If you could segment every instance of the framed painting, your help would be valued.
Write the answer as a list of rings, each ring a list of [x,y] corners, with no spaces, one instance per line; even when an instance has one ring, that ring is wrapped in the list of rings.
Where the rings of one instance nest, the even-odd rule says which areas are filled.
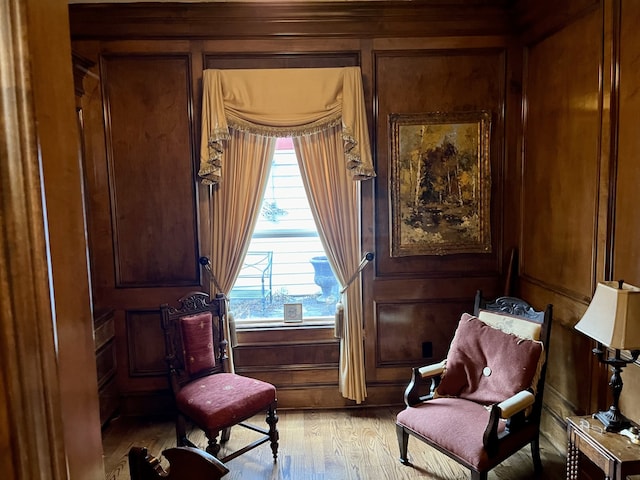
[[[471,112],[440,112],[416,114],[390,114],[389,119],[390,126],[391,164],[390,186],[391,202],[391,256],[440,255],[467,253],[491,253],[490,200],[491,190],[490,147],[491,113],[487,111]]]

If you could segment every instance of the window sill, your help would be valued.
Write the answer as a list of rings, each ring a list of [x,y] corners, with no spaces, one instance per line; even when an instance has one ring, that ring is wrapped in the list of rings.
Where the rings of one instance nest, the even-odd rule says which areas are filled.
[[[264,322],[265,327],[257,323],[250,326],[246,324],[236,329],[236,337],[237,341],[236,348],[244,349],[267,345],[270,347],[281,345],[299,345],[332,344],[339,342],[335,335],[334,322],[327,319],[318,319],[314,321],[310,319],[305,319],[303,323]]]
[[[236,322],[235,327],[237,332],[261,331],[268,330],[272,331],[277,330],[285,330],[316,329],[333,329],[335,325],[335,320],[332,318],[320,318],[318,319],[306,319],[301,322],[267,321],[262,321],[258,320],[254,321],[248,321]]]

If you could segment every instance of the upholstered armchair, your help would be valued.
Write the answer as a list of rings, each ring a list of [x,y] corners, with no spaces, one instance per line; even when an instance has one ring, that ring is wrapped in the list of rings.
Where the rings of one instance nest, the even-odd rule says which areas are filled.
[[[470,470],[472,480],[486,480],[489,471],[529,443],[536,472],[543,470],[539,450],[539,429],[552,311],[550,304],[545,311],[538,312],[522,300],[511,297],[502,297],[488,304],[479,291],[476,296],[474,315],[464,313],[460,320],[446,358],[438,363],[414,369],[411,381],[405,392],[406,408],[398,414],[396,423],[401,463],[410,465],[408,457],[408,436],[416,438],[445,454]]]

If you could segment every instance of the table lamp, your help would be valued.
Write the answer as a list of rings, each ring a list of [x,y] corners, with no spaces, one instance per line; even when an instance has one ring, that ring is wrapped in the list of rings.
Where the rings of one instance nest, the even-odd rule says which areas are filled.
[[[580,321],[575,325],[575,329],[597,341],[597,348],[593,349],[593,353],[598,356],[599,361],[612,367],[613,371],[609,384],[613,394],[613,403],[608,410],[599,412],[593,415],[604,425],[606,431],[617,432],[629,427],[631,423],[619,410],[619,399],[623,384],[621,376],[622,368],[628,364],[636,361],[640,354],[640,288],[627,284],[621,280],[616,282],[602,282],[598,283],[595,293],[589,306]],[[603,345],[615,350],[615,356],[606,358]],[[632,358],[628,359],[621,358],[620,350],[629,350]]]

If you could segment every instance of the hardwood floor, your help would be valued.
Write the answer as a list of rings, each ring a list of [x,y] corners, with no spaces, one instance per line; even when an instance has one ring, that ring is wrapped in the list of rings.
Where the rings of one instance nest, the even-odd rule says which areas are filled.
[[[278,411],[280,439],[278,461],[274,464],[268,443],[226,463],[230,471],[223,480],[408,480],[413,479],[460,480],[469,478],[469,472],[438,452],[410,437],[408,454],[414,466],[403,466],[398,459],[398,449],[395,431],[395,417],[400,407],[358,409]],[[129,480],[127,453],[132,446],[147,447],[150,454],[158,457],[164,449],[176,445],[173,421],[163,420],[154,421],[126,418],[115,418],[103,433],[106,480]],[[544,472],[539,478],[534,475],[529,448],[524,449],[489,473],[489,480],[531,480],[535,479],[558,480],[565,478],[565,458],[542,437],[541,450]],[[223,449],[222,454],[253,438],[254,432],[235,426],[228,444]],[[190,437],[200,445],[206,445],[204,435],[194,431]],[[264,424],[264,418],[254,418],[253,423]],[[163,466],[167,466],[166,461],[161,459]]]

